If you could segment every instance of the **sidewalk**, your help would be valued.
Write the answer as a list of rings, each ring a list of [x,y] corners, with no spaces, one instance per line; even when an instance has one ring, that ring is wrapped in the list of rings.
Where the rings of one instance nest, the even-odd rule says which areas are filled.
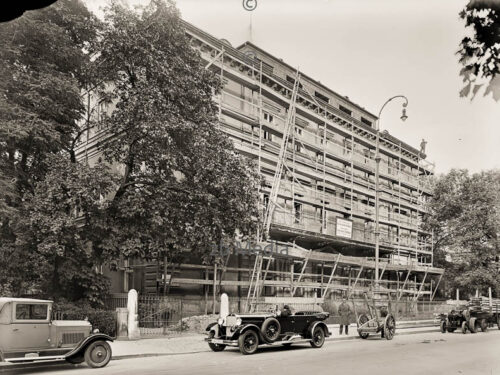
[[[130,341],[124,340],[116,341],[111,344],[113,352],[113,359],[124,359],[138,357],[149,357],[171,355],[190,354],[210,351],[207,344],[203,339],[207,336],[203,334],[186,334],[181,336],[167,338],[163,337],[142,339],[135,341]],[[414,334],[439,331],[439,328],[431,321],[421,321],[417,322],[403,322],[397,325],[396,335]],[[326,341],[339,341],[359,339],[355,323],[350,325],[348,335],[339,335],[339,324],[332,324],[328,326],[331,335]]]

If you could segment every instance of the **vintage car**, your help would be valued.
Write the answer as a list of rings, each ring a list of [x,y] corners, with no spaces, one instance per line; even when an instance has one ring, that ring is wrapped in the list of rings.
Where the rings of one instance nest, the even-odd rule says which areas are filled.
[[[219,321],[209,325],[206,329],[208,333],[207,343],[214,352],[222,351],[227,346],[239,347],[240,352],[246,355],[255,353],[260,345],[280,345],[289,346],[293,344],[309,342],[313,348],[319,348],[323,346],[326,337],[331,335],[324,321],[328,318],[329,314],[325,312],[301,311],[294,313],[285,305],[283,309],[267,313],[235,314],[221,314]]]
[[[491,320],[492,314],[488,312],[480,311],[474,311],[469,309],[465,309],[461,311],[452,310],[450,313],[439,314],[440,325],[440,329],[443,334],[447,332],[451,333],[458,329],[460,329],[463,334],[466,334],[468,330],[472,333],[477,333],[480,328],[482,332],[486,332],[488,327],[488,322]],[[499,322],[499,330],[500,328],[500,320]]]
[[[0,360],[11,363],[44,362],[62,360],[76,364],[85,362],[91,367],[97,368],[107,366],[112,356],[111,348],[108,341],[114,341],[110,336],[100,333],[96,330],[92,331],[91,324],[87,321],[51,320],[52,301],[23,298],[0,298]]]

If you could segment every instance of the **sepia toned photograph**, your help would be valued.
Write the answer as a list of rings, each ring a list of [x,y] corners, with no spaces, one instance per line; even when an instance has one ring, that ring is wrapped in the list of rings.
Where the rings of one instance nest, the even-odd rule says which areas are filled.
[[[221,374],[500,375],[500,0],[21,0],[2,2],[0,16],[0,374],[140,374],[213,375]]]

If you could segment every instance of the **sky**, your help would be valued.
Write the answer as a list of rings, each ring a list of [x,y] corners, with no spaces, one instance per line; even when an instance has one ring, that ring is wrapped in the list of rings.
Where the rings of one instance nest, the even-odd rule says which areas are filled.
[[[461,68],[456,54],[461,40],[467,33],[463,22],[458,15],[467,0],[257,0],[256,10],[248,11],[243,8],[243,0],[176,0],[183,19],[219,38],[227,39],[234,47],[248,40],[322,83],[376,115],[385,101],[394,95],[403,94],[410,100],[407,109],[408,118],[404,123],[400,119],[402,102],[393,101],[384,110],[380,119],[380,128],[418,148],[422,138],[426,139],[428,160],[435,163],[437,173],[445,173],[452,168],[464,168],[474,172],[500,167],[500,103],[489,97],[477,96],[472,100],[460,97],[459,92],[463,85],[459,72]],[[97,13],[107,0],[83,0],[89,8]],[[147,4],[149,0],[123,0],[133,4]]]

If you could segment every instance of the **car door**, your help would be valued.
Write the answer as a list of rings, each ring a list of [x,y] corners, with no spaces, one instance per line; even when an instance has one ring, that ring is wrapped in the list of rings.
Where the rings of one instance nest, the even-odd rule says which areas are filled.
[[[295,316],[293,315],[290,315],[286,316],[282,316],[278,317],[278,320],[280,324],[281,328],[281,333],[283,334],[290,333],[295,334]]]
[[[313,320],[313,316],[309,315],[301,314],[294,316],[295,324],[295,332],[298,334],[305,335],[308,327]]]
[[[13,309],[12,322],[9,328],[9,346],[11,350],[31,350],[46,349],[50,347],[50,327],[49,304],[43,303],[13,302]]]

